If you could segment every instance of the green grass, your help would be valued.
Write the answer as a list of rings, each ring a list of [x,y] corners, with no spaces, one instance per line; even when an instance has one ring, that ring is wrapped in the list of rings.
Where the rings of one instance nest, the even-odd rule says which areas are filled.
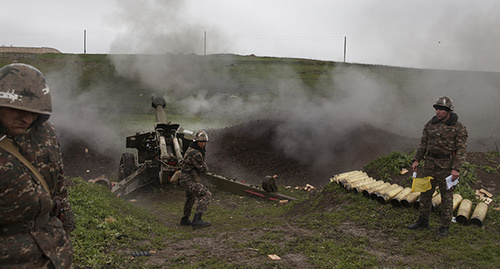
[[[174,236],[178,234],[175,229],[171,229],[160,224],[155,217],[145,210],[134,206],[122,199],[118,198],[108,190],[100,185],[88,183],[78,178],[73,180],[76,184],[70,190],[70,201],[77,218],[76,220],[77,224],[76,229],[71,233],[74,235],[75,263],[82,267],[96,267],[108,264],[115,264],[121,260],[120,253],[123,249],[134,245],[133,242],[149,239],[156,234]],[[137,251],[145,251],[152,247],[153,248],[163,247],[161,240],[150,240],[150,245],[137,246]]]
[[[77,216],[77,227],[74,232],[75,264],[77,268],[114,266],[112,267],[156,268],[148,263],[150,257],[131,258],[132,252],[153,250],[161,252],[193,240],[215,240],[226,248],[229,256],[233,253],[238,257],[242,256],[258,268],[276,267],[276,263],[266,257],[270,254],[276,254],[285,260],[289,257],[300,257],[309,268],[421,267],[463,267],[486,268],[500,264],[498,245],[500,234],[498,230],[500,215],[498,211],[490,210],[487,214],[484,227],[452,225],[450,236],[440,239],[435,236],[435,229],[439,226],[437,213],[433,212],[431,218],[432,229],[414,232],[404,228],[416,219],[417,211],[412,208],[393,208],[390,204],[383,205],[359,194],[348,193],[338,185],[331,183],[315,194],[304,192],[286,193],[300,199],[285,206],[254,198],[242,197],[214,190],[214,201],[204,218],[214,224],[209,228],[197,231],[179,228],[178,223],[183,203],[183,193],[176,185],[158,189],[151,195],[167,198],[162,202],[151,203],[148,207],[139,206],[116,197],[103,187],[75,179],[76,185],[70,190],[70,200]],[[197,259],[183,252],[164,259],[157,268],[245,268],[244,264],[228,261],[231,257],[220,257],[211,251],[212,245],[195,244]],[[284,264],[279,268],[294,268]]]
[[[491,265],[500,263],[498,246],[500,234],[495,228],[498,224],[499,212],[490,209],[485,220],[489,227],[483,228],[453,224],[450,236],[439,240],[434,234],[436,229],[439,225],[437,212],[432,214],[431,226],[435,228],[417,232],[408,230],[405,226],[416,220],[417,212],[414,208],[394,208],[389,205],[382,205],[359,194],[346,193],[340,186],[325,186],[327,192],[316,198],[324,200],[331,196],[344,197],[342,210],[333,212],[330,216],[303,217],[303,226],[308,227],[314,227],[325,234],[332,233],[328,230],[343,229],[354,229],[352,233],[357,240],[357,246],[370,251],[389,253],[394,256],[400,256],[413,262],[407,263],[401,262],[400,266],[437,266],[437,264],[426,261],[426,257],[431,257],[438,260],[443,259],[449,262],[450,267],[459,265],[466,267],[473,267],[486,268]],[[353,239],[341,234],[336,242],[346,240],[350,243]],[[336,221],[325,222],[329,219],[336,219]],[[476,258],[480,253],[481,259]],[[321,220],[319,226],[317,219]],[[358,240],[362,237],[366,240]]]
[[[392,181],[391,176],[396,175],[404,168],[408,167],[412,160],[415,151],[413,151],[406,153],[398,152],[394,152],[388,155],[377,158],[371,161],[364,166],[364,170],[376,170],[381,180],[388,181],[388,182]]]

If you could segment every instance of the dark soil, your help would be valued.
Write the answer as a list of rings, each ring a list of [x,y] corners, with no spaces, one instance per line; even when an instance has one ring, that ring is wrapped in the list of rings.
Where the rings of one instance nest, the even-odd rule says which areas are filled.
[[[490,173],[483,169],[476,169],[476,181],[471,184],[471,187],[477,190],[484,189],[496,196],[500,195],[500,172],[498,168],[500,165],[500,155],[496,154],[495,156],[477,152],[469,152],[466,160],[470,163],[478,166],[489,167],[497,167],[496,173]]]
[[[207,146],[207,164],[212,172],[232,178],[236,178],[258,184],[266,175],[277,175],[282,180],[277,184],[301,186],[308,184],[318,187],[324,186],[333,175],[352,170],[361,170],[366,163],[373,159],[397,150],[405,151],[411,148],[418,142],[414,139],[406,138],[367,125],[363,125],[341,137],[333,137],[326,141],[312,142],[307,139],[303,142],[313,145],[309,148],[305,147],[303,153],[288,157],[285,153],[286,148],[279,148],[277,141],[282,138],[278,130],[283,121],[257,120],[240,125],[216,130],[209,130],[211,140]],[[316,144],[317,148],[310,148]]]
[[[88,181],[88,180],[96,178],[102,175],[116,178],[120,155],[116,156],[103,154],[96,148],[100,145],[90,142],[84,141],[80,139],[72,137],[67,137],[66,133],[60,131],[59,139],[61,144],[64,164],[64,170],[65,176],[69,178],[80,177]]]

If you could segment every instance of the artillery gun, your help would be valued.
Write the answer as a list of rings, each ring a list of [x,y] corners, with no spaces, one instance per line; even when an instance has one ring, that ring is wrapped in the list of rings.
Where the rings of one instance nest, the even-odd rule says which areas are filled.
[[[130,152],[123,153],[121,157],[118,172],[118,183],[112,187],[111,191],[121,195],[125,195],[143,186],[150,184],[152,181],[157,180],[161,183],[169,183],[174,181],[173,175],[178,169],[184,153],[187,148],[194,137],[194,132],[180,128],[179,124],[172,124],[167,121],[167,117],[164,109],[166,105],[166,101],[161,97],[151,97],[151,104],[155,111],[156,120],[155,131],[137,134],[126,138],[126,147],[136,149],[138,153],[137,158]]]
[[[126,147],[138,150],[137,157],[132,153],[128,152],[122,154],[118,171],[118,183],[111,187],[111,191],[116,194],[122,196],[126,195],[142,187],[157,181],[162,184],[176,182],[176,179],[180,173],[180,164],[185,152],[194,138],[194,132],[181,128],[179,124],[173,124],[167,121],[167,117],[164,109],[166,105],[166,101],[161,97],[151,97],[151,105],[155,110],[156,122],[154,132],[139,133],[126,137]],[[272,200],[295,200],[295,198],[277,193],[276,177],[266,176],[263,181],[261,186],[247,184],[241,181],[234,179],[229,179],[225,177],[211,173],[208,173],[202,176],[209,180],[216,188],[240,195],[247,195],[260,197]]]

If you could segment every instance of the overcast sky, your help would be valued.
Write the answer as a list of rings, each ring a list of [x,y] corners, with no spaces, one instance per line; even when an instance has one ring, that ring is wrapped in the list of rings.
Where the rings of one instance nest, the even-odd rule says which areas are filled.
[[[346,37],[346,62],[426,68],[493,71],[500,72],[500,30],[500,1],[488,0],[475,1],[455,0],[432,1],[428,0],[407,1],[403,0],[312,0],[308,1],[288,0],[134,0],[45,0],[18,0],[5,3],[0,10],[0,45],[19,46],[52,47],[64,53],[84,53],[84,30],[86,30],[86,52],[90,54],[97,53],[189,53],[204,54],[227,53],[263,56],[290,57],[339,61],[344,61],[344,37]],[[206,31],[206,48],[204,36]]]

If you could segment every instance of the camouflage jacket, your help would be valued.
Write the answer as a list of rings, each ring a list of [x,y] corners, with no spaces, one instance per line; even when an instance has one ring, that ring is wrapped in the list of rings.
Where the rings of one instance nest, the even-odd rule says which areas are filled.
[[[418,148],[414,156],[414,160],[417,161],[426,160],[426,166],[437,166],[441,168],[460,171],[461,168],[465,161],[467,148],[467,142],[468,134],[465,126],[458,121],[458,115],[454,113],[451,113],[450,117],[446,122],[440,121],[435,115],[430,121],[425,124]],[[435,158],[434,155],[451,156],[451,158]]]
[[[204,161],[205,155],[205,150],[198,146],[198,143],[192,142],[189,147],[186,151],[183,159],[181,165],[181,172],[184,174],[190,174],[196,177],[207,172],[208,168]]]
[[[20,152],[40,173],[44,178],[50,190],[50,195],[34,176],[31,176],[31,171],[14,156],[0,147],[0,265],[8,268],[8,264],[19,267],[39,262],[43,254],[50,259],[57,268],[69,267],[72,256],[72,248],[68,233],[74,226],[74,216],[68,201],[67,191],[64,184],[62,157],[54,128],[48,121],[38,126],[31,127],[26,133],[11,140]],[[49,215],[48,220],[41,222],[43,226],[32,229],[12,232],[12,227],[22,226],[31,221],[35,220],[39,217]],[[64,224],[54,215],[55,199],[61,202],[62,211],[65,215]],[[1,136],[5,133],[0,130]]]

